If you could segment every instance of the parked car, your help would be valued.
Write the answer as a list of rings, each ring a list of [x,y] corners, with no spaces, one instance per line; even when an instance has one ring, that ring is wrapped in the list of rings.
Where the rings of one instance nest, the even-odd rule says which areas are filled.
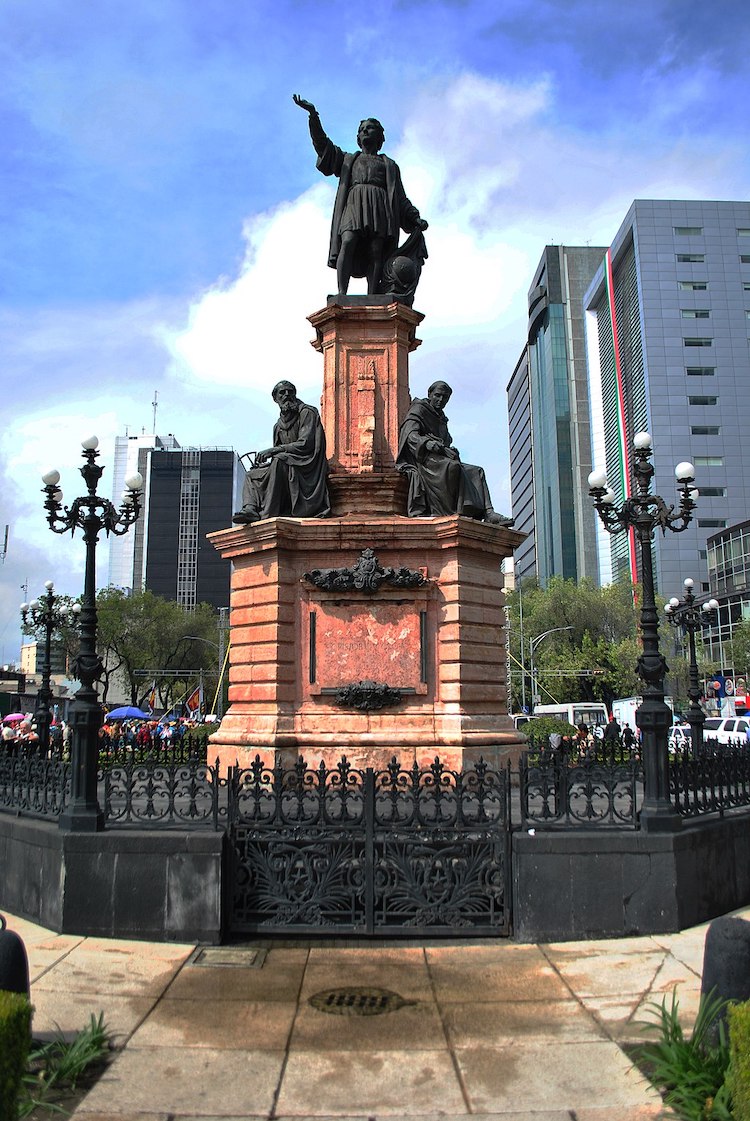
[[[668,737],[668,748],[671,753],[680,752],[691,746],[691,729],[689,724],[675,724],[670,729]]]
[[[747,730],[750,725],[750,720],[746,717],[712,718],[705,719],[704,728],[704,738],[713,740],[725,745],[745,742]]]

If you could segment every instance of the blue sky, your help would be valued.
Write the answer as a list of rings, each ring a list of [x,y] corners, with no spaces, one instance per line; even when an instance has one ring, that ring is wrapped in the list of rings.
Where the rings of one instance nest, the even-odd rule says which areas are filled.
[[[486,466],[497,509],[509,510],[505,387],[524,342],[527,288],[545,243],[609,244],[634,197],[747,199],[750,186],[750,143],[747,105],[750,17],[743,2],[681,0],[490,2],[382,2],[371,9],[349,3],[225,0],[0,0],[0,337],[7,421],[0,439],[0,527],[10,524],[9,551],[0,572],[0,661],[18,656],[17,608],[26,579],[34,596],[51,577],[62,591],[80,593],[83,543],[53,537],[44,523],[38,475],[56,464],[68,495],[77,494],[80,438],[98,432],[104,464],[112,464],[114,435],[151,430],[153,390],[159,390],[158,432],[173,432],[183,445],[233,446],[241,452],[267,444],[274,415],[268,390],[282,375],[296,381],[302,397],[317,404],[323,375],[306,317],[323,305],[335,277],[325,264],[333,184],[316,173],[305,116],[290,100],[294,91],[315,102],[332,139],[351,149],[360,117],[375,114],[386,125],[386,150],[399,161],[407,192],[430,222],[427,263],[415,304],[426,316],[411,367],[411,393],[420,396],[438,375],[455,387],[449,410],[454,437],[465,458]],[[101,548],[100,581],[106,580],[106,548]]]

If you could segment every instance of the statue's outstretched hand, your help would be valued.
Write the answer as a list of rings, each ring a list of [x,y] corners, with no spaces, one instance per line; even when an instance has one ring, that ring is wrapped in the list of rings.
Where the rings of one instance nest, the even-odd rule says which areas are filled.
[[[429,227],[429,223],[421,217],[417,225],[420,230],[424,231]]]
[[[316,107],[310,102],[305,100],[298,94],[293,94],[293,100],[297,106],[305,110],[309,114],[317,112]]]

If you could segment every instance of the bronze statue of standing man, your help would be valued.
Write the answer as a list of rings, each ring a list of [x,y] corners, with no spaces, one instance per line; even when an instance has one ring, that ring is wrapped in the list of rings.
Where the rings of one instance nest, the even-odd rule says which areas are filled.
[[[383,126],[374,117],[361,120],[357,136],[359,152],[347,153],[335,145],[325,133],[315,106],[295,94],[293,98],[296,104],[308,113],[311,138],[318,158],[316,167],[325,175],[336,175],[339,180],[332,221],[329,266],[336,269],[339,295],[346,295],[351,277],[366,277],[368,295],[410,289],[404,302],[411,302],[426,251],[421,233],[429,226],[405,194],[398,165],[380,150],[385,140]],[[397,253],[399,229],[419,236],[413,239]],[[416,275],[406,284],[409,259],[415,263]]]

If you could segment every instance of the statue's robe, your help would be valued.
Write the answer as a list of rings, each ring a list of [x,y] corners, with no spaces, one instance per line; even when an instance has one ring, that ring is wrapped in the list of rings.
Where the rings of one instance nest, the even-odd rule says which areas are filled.
[[[288,516],[304,518],[329,516],[330,504],[327,486],[328,467],[327,463],[325,434],[318,411],[313,407],[300,402],[299,411],[288,421],[282,415],[273,428],[273,446],[284,446],[284,451],[259,466],[251,468],[247,474],[243,491],[243,512],[251,515],[254,521],[279,516]]]
[[[347,153],[333,143],[323,130],[318,117],[310,115],[310,132],[318,158],[316,166],[325,176],[335,175],[339,179],[332,219],[328,264],[335,269],[341,245],[340,228],[352,182],[352,169],[361,152]],[[387,155],[379,153],[385,167],[388,227],[384,245],[384,260],[388,259],[397,249],[400,229],[410,233],[418,229],[420,220],[419,212],[405,194],[398,165]],[[367,276],[367,252],[365,246],[360,245],[355,255],[352,273],[355,277]]]
[[[409,483],[407,512],[410,517],[457,514],[481,520],[492,510],[492,503],[483,469],[427,448],[428,440],[438,440],[447,448],[453,447],[445,412],[435,408],[427,398],[413,401],[400,429],[397,468],[408,475]]]

